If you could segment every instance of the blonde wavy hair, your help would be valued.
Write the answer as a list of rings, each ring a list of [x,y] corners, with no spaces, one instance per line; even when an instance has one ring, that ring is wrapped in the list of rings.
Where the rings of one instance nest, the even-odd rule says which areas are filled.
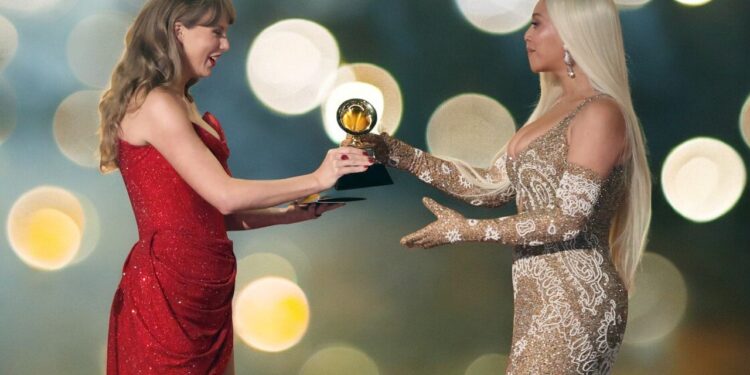
[[[626,192],[624,199],[612,220],[609,239],[612,260],[628,290],[632,289],[635,273],[645,248],[651,217],[651,177],[647,161],[645,142],[641,127],[633,107],[630,90],[621,27],[617,8],[612,0],[541,0],[546,2],[549,15],[564,44],[576,61],[576,69],[582,70],[588,77],[594,89],[611,97],[618,104],[626,122],[626,149],[621,160],[626,174]],[[541,94],[537,106],[526,123],[531,123],[550,110],[562,95],[561,84],[552,73],[540,73]],[[507,179],[495,182],[481,176],[476,170],[465,163],[454,160],[458,168],[465,177],[483,190],[484,195],[507,189],[510,183]],[[496,156],[495,161],[506,153],[507,143]]]
[[[118,169],[118,136],[120,129],[119,124],[127,112],[139,108],[148,93],[158,87],[169,87],[181,79],[183,72],[180,46],[174,32],[175,23],[180,22],[189,28],[199,25],[204,26],[216,26],[225,16],[231,25],[235,18],[235,10],[230,0],[149,0],[144,6],[127,32],[125,40],[125,51],[113,71],[108,88],[103,95],[99,104],[100,122],[99,132],[100,140],[100,170],[105,173]],[[192,101],[188,90],[198,80],[190,80],[185,88],[185,96]]]

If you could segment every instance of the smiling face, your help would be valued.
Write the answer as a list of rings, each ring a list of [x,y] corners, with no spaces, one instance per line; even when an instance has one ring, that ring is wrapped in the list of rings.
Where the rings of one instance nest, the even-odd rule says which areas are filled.
[[[524,36],[531,70],[536,73],[545,72],[564,72],[566,68],[563,61],[564,53],[564,47],[561,39],[549,16],[545,0],[540,0],[534,9],[531,24]]]
[[[229,42],[226,34],[229,23],[226,18],[222,18],[216,25],[203,25],[203,21],[190,29],[180,22],[175,23],[175,30],[178,40],[182,46],[181,51],[183,62],[183,69],[188,78],[201,78],[210,76],[212,70],[216,65],[218,58],[225,52],[229,50]]]

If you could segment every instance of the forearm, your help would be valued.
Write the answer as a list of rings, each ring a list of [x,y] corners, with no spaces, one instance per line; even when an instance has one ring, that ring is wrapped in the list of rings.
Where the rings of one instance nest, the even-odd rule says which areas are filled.
[[[495,219],[473,220],[467,219],[464,228],[460,231],[464,241],[485,242],[496,242],[508,245],[516,245],[533,246],[570,240],[575,238],[585,227],[585,217],[570,217],[563,214],[557,209],[544,209],[535,211],[521,213],[516,215]]]
[[[225,215],[225,219],[226,229],[229,231],[237,231],[255,229],[287,223],[286,216],[286,209],[284,208],[273,207],[271,208],[260,209],[238,212],[233,214]]]
[[[388,164],[393,167],[405,170],[417,177],[422,181],[456,198],[476,206],[498,207],[510,201],[515,196],[515,192],[508,179],[505,167],[505,157],[497,159],[489,169],[477,168],[470,168],[476,175],[477,179],[481,178],[499,186],[506,185],[494,191],[477,186],[464,175],[455,162],[441,159],[395,139],[387,137],[386,141],[390,150]]]
[[[557,189],[554,204],[547,208],[533,210],[502,218],[490,220],[468,220],[466,225],[470,237],[475,240],[482,241],[492,241],[510,245],[527,245],[532,246],[569,240],[574,238],[585,229],[586,224],[594,211],[601,191],[601,180],[593,172],[580,168],[573,167],[564,173]]]
[[[231,178],[227,181],[223,194],[223,206],[220,210],[226,215],[252,210],[272,207],[317,193],[324,188],[312,173],[300,176],[276,180],[247,180]]]

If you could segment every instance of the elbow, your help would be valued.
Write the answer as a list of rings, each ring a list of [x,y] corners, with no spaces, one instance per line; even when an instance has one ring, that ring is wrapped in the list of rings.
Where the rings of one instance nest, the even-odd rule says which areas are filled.
[[[239,208],[231,198],[231,195],[225,191],[218,196],[213,203],[213,205],[222,215],[227,216],[231,215],[239,211]]]
[[[237,210],[233,207],[227,203],[222,203],[215,205],[215,206],[221,214],[225,216],[229,216],[237,212]]]

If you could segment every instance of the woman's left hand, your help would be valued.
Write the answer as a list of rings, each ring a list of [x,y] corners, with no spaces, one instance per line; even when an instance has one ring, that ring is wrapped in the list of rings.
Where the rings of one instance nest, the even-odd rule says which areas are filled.
[[[287,206],[285,214],[286,221],[288,224],[300,222],[319,218],[323,213],[345,206],[341,203],[335,204],[320,204],[315,202],[307,204],[300,204],[294,203]]]
[[[463,237],[470,225],[468,221],[459,213],[441,205],[426,196],[423,200],[423,204],[437,217],[436,221],[417,231],[403,237],[400,242],[404,246],[411,248],[415,247],[426,248],[430,248],[446,244],[466,241]]]

